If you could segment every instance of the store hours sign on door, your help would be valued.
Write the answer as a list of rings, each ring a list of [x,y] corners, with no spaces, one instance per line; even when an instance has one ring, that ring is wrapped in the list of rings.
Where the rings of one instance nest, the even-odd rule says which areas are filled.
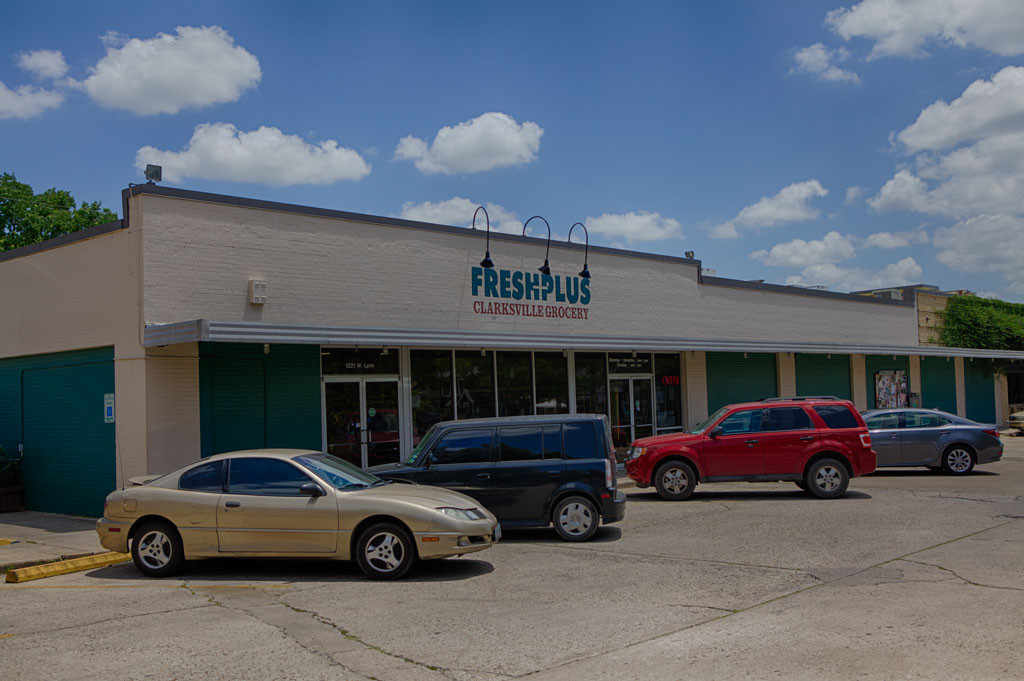
[[[523,271],[473,267],[471,271],[471,293],[474,298],[473,311],[478,314],[493,316],[509,316],[587,320],[589,316],[589,304],[591,300],[590,279],[574,276],[548,275]]]

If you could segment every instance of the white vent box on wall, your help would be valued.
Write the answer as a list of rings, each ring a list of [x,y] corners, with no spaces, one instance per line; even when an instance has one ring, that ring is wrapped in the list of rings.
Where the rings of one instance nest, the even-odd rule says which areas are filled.
[[[253,279],[249,279],[249,304],[261,305],[267,303],[267,283],[265,280]]]

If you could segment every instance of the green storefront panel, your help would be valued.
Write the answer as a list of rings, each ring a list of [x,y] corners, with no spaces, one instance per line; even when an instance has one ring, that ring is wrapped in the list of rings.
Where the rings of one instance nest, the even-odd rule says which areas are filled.
[[[261,344],[223,344],[201,343],[200,348],[200,395],[202,456],[241,449],[272,447],[302,448],[319,450],[322,446],[320,378],[320,346],[271,345],[266,354]]]
[[[113,350],[108,348],[0,360],[0,441],[8,456],[17,456],[19,443],[24,445],[22,472],[26,508],[39,511],[94,516],[101,515],[104,497],[116,487],[115,462],[115,425],[104,420],[104,396],[114,394]]]
[[[921,371],[921,407],[931,409],[938,409],[949,413],[956,414],[956,394],[955,363],[952,358],[938,357],[922,357],[920,361]]]
[[[966,417],[977,422],[988,424],[994,423],[996,419],[995,408],[995,393],[994,378],[988,361],[964,359],[964,368],[966,409]]]
[[[845,399],[852,399],[850,368],[850,360],[848,355],[807,354],[797,354],[795,359],[796,381],[797,394],[805,396],[819,395],[824,396],[833,396]]]
[[[760,400],[764,398],[777,396],[777,379],[776,356],[771,353],[727,353],[707,352],[706,357],[708,406],[709,413],[727,404]]]
[[[868,409],[876,409],[875,376],[877,372],[904,371],[906,378],[909,392],[909,357],[899,356],[894,357],[890,355],[881,356],[867,355],[865,359],[867,395]]]

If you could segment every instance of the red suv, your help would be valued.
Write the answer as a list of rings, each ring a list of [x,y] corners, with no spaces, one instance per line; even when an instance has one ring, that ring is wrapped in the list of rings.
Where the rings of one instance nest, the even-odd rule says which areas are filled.
[[[689,498],[699,482],[752,481],[790,481],[819,498],[838,498],[845,494],[850,478],[869,474],[876,469],[876,457],[865,422],[851,402],[832,397],[793,397],[768,399],[722,407],[700,424],[688,431],[639,439],[630,446],[626,462],[627,474],[641,487],[655,486],[662,497],[669,500],[681,500]]]

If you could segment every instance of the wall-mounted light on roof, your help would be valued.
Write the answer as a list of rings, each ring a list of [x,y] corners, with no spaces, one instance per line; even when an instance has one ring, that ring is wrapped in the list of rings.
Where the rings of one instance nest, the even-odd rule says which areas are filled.
[[[689,259],[694,259],[695,255],[695,251],[689,250],[691,251],[685,251],[684,256]]]
[[[586,239],[585,246],[585,257],[583,269],[578,273],[581,278],[590,279],[591,277],[588,267],[589,235],[586,227],[582,222],[578,222],[573,224],[569,231],[567,241],[571,241],[572,232],[575,226],[581,226],[584,230]]]
[[[487,236],[485,254],[485,258],[480,262],[480,266],[484,268],[493,268],[494,264],[491,258],[489,250],[489,216],[486,210],[483,206],[479,206],[474,213],[472,228],[475,229],[475,223],[477,216],[480,211],[484,211],[486,222]]]
[[[550,271],[548,255],[549,255],[551,233],[550,226],[546,220],[546,219],[539,215],[535,215],[528,219],[524,225],[522,234],[525,236],[527,227],[530,221],[537,218],[541,219],[547,227],[548,231],[547,245],[545,255],[545,259],[543,265],[538,268],[541,273],[546,275],[550,275]]]
[[[162,181],[162,167],[158,165],[148,164],[147,165],[144,172],[145,179],[151,184]]]

